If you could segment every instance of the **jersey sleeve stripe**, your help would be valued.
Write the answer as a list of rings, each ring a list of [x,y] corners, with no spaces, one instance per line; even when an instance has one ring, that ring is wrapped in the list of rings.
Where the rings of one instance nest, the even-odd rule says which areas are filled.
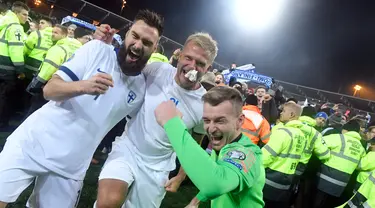
[[[70,77],[72,81],[79,81],[79,79],[73,71],[72,71],[68,68],[64,66],[60,66],[59,70],[63,72]]]

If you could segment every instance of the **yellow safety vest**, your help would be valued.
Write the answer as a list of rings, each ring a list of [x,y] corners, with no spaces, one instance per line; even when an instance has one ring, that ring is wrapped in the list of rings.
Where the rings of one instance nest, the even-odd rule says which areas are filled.
[[[70,38],[64,38],[56,43],[56,45],[52,46],[47,52],[46,56],[40,68],[38,75],[32,81],[27,88],[27,91],[32,94],[38,94],[42,93],[42,88],[63,63],[67,61],[73,55],[76,50],[82,46],[82,45],[78,40]]]
[[[39,68],[42,63],[49,48],[53,47],[52,34],[52,27],[48,27],[43,30],[38,31],[40,30],[35,31],[30,34],[25,42],[24,52],[25,58],[25,68],[32,74],[38,71]]]
[[[0,34],[0,74],[2,74],[1,79],[15,79],[16,72],[24,72],[24,61],[23,48],[24,44],[23,42],[25,34],[22,27],[19,22],[19,20],[16,14],[10,11],[0,20],[0,28],[2,28]]]
[[[300,129],[292,127],[282,127],[280,124],[280,128],[272,129],[270,138],[267,144],[262,148],[263,158],[263,162],[266,172],[266,184],[263,191],[264,195],[264,198],[275,201],[282,201],[289,200],[291,192],[290,190],[296,176],[296,169],[307,143],[306,139],[303,133]]]
[[[155,62],[162,62],[169,63],[169,61],[167,57],[159,53],[153,53],[149,59],[147,63],[148,64]]]
[[[321,169],[318,175],[320,178],[318,184],[318,189],[327,193],[333,196],[340,197],[348,183],[352,174],[359,164],[360,160],[365,156],[365,151],[361,143],[360,144],[361,136],[356,132],[352,131],[344,134],[334,134],[324,137],[323,137],[326,144],[329,149],[330,149],[331,157],[326,161],[322,164]]]

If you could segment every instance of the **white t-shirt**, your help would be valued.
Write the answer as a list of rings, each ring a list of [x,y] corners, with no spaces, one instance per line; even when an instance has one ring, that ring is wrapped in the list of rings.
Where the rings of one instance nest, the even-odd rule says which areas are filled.
[[[174,67],[167,63],[156,62],[150,64],[145,67],[144,71],[146,78],[146,91],[145,100],[140,110],[135,117],[129,121],[123,134],[117,142],[124,142],[131,147],[138,161],[147,164],[149,168],[162,171],[170,171],[175,169],[175,154],[163,128],[157,122],[155,118],[154,111],[161,102],[170,100],[174,101],[178,109],[183,113],[183,120],[189,130],[200,123],[203,113],[203,102],[201,98],[207,92],[202,86],[196,90],[186,90],[180,87],[176,82],[174,78],[177,71]]]
[[[112,75],[114,82],[114,87],[109,89],[105,94],[99,96],[89,95],[83,95],[72,98],[62,102],[50,101],[40,109],[27,118],[13,134],[7,139],[20,139],[24,152],[37,162],[54,172],[68,178],[79,180],[83,179],[88,168],[93,154],[103,138],[117,123],[127,115],[134,116],[143,103],[145,90],[145,78],[143,74],[134,77],[126,76],[122,73],[117,61],[117,57],[113,49],[113,47],[99,41],[94,40],[86,44],[76,51],[75,55],[56,72],[62,79],[68,82],[82,80],[86,80],[98,73],[103,72]]]

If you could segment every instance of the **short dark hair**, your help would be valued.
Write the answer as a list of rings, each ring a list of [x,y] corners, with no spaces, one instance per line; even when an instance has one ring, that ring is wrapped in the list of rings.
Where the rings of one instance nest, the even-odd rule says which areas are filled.
[[[232,103],[234,112],[238,115],[241,115],[242,111],[243,101],[242,102],[242,97],[239,91],[233,88],[226,86],[216,86],[211,89],[204,95],[203,95],[202,99],[204,103],[207,103],[213,106],[217,106],[223,102],[228,101]]]
[[[314,107],[310,106],[305,106],[304,108],[303,106],[302,115],[303,116],[307,116],[311,118],[314,118],[317,113]]]
[[[354,131],[359,133],[360,131],[360,125],[357,120],[351,120],[349,121],[345,124],[344,124],[342,129],[345,130],[350,131]]]
[[[268,88],[262,85],[261,85],[257,87],[256,88],[254,92],[256,93],[258,89],[263,89],[267,92],[268,89],[266,89]]]
[[[24,3],[19,1],[17,1],[13,3],[11,10],[15,13],[20,13],[23,8],[25,10],[28,11],[30,10],[28,6]]]
[[[60,28],[65,35],[69,33],[68,32],[67,27],[62,25],[56,24],[54,27]]]
[[[140,10],[135,17],[134,22],[141,20],[145,22],[148,25],[157,29],[160,37],[161,36],[162,36],[164,29],[164,19],[158,14],[149,10]]]
[[[225,80],[225,78],[223,74],[222,73],[218,73],[214,75],[216,76],[220,75],[223,79],[224,82]]]
[[[87,30],[83,28],[79,27],[77,27],[74,31],[74,38],[81,38],[87,35],[92,35],[90,34],[92,33]]]
[[[54,25],[52,19],[47,16],[42,16],[39,18],[39,22],[41,20],[46,20],[44,21],[48,22],[53,26]]]
[[[258,104],[258,99],[255,95],[251,94],[253,95],[248,95],[245,100],[245,104],[248,105],[252,105],[257,106]]]

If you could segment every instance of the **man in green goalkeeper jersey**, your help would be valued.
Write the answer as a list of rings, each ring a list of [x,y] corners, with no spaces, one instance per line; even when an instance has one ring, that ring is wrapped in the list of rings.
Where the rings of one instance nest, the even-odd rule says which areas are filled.
[[[211,157],[196,143],[189,133],[180,117],[184,116],[176,109],[175,104],[171,101],[161,103],[155,110],[156,121],[164,128],[185,172],[200,191],[187,207],[191,208],[197,207],[201,201],[212,200],[211,207],[216,208],[256,208],[264,206],[262,191],[265,181],[265,174],[260,149],[252,143],[250,139],[241,133],[241,128],[244,118],[242,111],[242,99],[240,93],[236,90],[232,88],[223,86],[213,88],[203,96],[204,108],[203,116],[204,126],[213,148]]]

